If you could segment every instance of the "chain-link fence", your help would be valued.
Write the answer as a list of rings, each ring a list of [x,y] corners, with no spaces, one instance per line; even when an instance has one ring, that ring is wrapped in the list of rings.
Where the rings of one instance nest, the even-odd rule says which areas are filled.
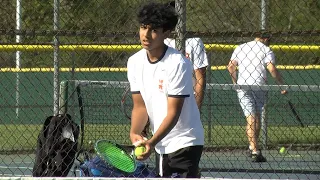
[[[176,10],[181,17],[176,30],[171,36],[179,42],[184,42],[187,38],[198,37],[203,41],[209,61],[204,102],[200,113],[205,130],[206,142],[201,164],[203,176],[230,176],[238,172],[251,173],[293,173],[320,174],[320,160],[319,149],[320,125],[319,112],[320,100],[319,96],[320,60],[320,2],[316,0],[292,0],[282,1],[268,0],[254,1],[202,0],[196,1],[176,0]],[[4,176],[27,176],[31,174],[37,138],[45,118],[61,111],[61,99],[68,98],[68,111],[76,122],[80,124],[80,116],[78,100],[75,91],[75,84],[69,83],[67,97],[63,88],[60,92],[60,81],[75,82],[82,81],[126,82],[126,62],[128,57],[139,50],[138,24],[135,17],[138,9],[147,0],[92,0],[54,1],[18,0],[16,1],[3,1],[2,5],[0,27],[0,42],[1,100],[0,167],[0,173]],[[287,86],[265,86],[269,94],[263,120],[263,131],[260,135],[263,151],[268,161],[262,164],[252,162],[247,156],[248,142],[245,129],[246,121],[238,101],[227,67],[233,51],[237,45],[252,40],[258,35],[266,32],[272,36],[270,46],[276,57],[276,64]],[[99,139],[110,139],[123,143],[129,143],[129,124],[121,109],[121,96],[125,88],[116,86],[107,86],[100,82],[100,89],[85,85],[80,87],[83,93],[88,95],[88,101],[83,97],[85,132],[84,147],[91,149],[91,143]],[[302,128],[288,105],[286,99],[278,93],[281,88],[290,89],[288,95],[304,125]],[[288,149],[285,153],[278,153],[281,147]],[[268,74],[269,84],[276,83]],[[179,50],[184,50],[184,46],[177,46]]]

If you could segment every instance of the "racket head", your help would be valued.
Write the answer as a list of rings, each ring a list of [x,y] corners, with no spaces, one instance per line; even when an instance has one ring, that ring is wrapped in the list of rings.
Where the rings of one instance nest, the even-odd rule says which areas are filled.
[[[133,173],[136,169],[136,163],[135,158],[133,154],[129,154],[124,148],[117,144],[113,142],[106,140],[98,140],[95,144],[94,148],[95,148],[96,153],[108,164],[112,166],[121,171],[128,173]]]
[[[131,120],[131,116],[133,105],[132,97],[131,95],[130,86],[127,86],[125,90],[122,95],[121,102],[121,107],[124,114],[127,119]]]

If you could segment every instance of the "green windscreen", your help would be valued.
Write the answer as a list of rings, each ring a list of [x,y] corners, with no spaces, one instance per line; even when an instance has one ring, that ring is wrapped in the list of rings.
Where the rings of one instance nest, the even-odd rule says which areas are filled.
[[[95,148],[97,152],[107,163],[120,170],[124,172],[131,173],[135,171],[136,167],[134,159],[129,155],[121,148],[119,147],[115,144],[106,140],[101,140],[96,143]]]

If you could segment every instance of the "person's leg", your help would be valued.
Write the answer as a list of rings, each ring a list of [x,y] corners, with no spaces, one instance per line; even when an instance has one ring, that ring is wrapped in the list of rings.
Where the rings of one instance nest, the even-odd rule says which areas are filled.
[[[255,136],[257,140],[257,149],[259,149],[259,139],[261,128],[261,115],[260,113],[256,113],[255,116],[255,127],[256,125],[255,130]]]
[[[263,108],[265,104],[267,93],[266,91],[253,91],[253,95],[255,102],[255,107],[256,111],[255,116],[255,125],[256,131],[255,135],[257,139],[257,149],[259,149],[258,145],[258,141],[261,129],[261,115]]]
[[[255,114],[247,116],[247,121],[246,132],[250,147],[252,152],[256,152],[258,149],[257,138],[256,133],[257,135],[257,120]]]
[[[267,161],[265,157],[263,156],[261,151],[259,147],[259,137],[260,125],[259,116],[255,115],[253,116],[248,116],[247,121],[247,133],[251,149],[251,157],[253,162],[265,162]]]
[[[255,103],[254,99],[252,95],[252,91],[250,91],[238,90],[237,93],[240,105],[246,118],[246,123],[247,121],[246,128],[246,134],[248,139],[250,151],[254,151],[258,150],[257,149],[256,144],[257,146],[256,129],[256,120],[255,107]],[[250,156],[251,156],[251,152],[250,152]]]
[[[201,173],[199,171],[199,164],[203,149],[203,146],[192,146],[184,148],[183,148],[173,153],[168,154],[168,165],[172,168],[172,172],[169,173],[174,173],[170,176],[174,176],[179,175],[176,177],[185,178],[199,178],[201,177]]]
[[[259,133],[261,128],[260,123],[259,118],[256,118],[255,123],[256,121],[255,126],[255,132],[253,140],[253,144],[255,145],[252,149],[251,154],[252,162],[265,162],[267,161],[265,157],[262,154],[262,152],[260,148],[259,147]]]
[[[246,117],[247,124],[246,127],[246,133],[249,143],[250,150],[250,154],[249,154],[252,159],[253,162],[265,162],[266,160],[261,154],[261,152],[258,145],[259,133],[261,128],[260,119],[261,112],[264,102],[264,96],[263,98],[264,93],[259,91],[259,93],[257,93],[253,91],[248,91],[238,90],[238,96],[240,104]]]
[[[266,158],[264,157],[263,156],[261,151],[259,147],[259,137],[261,129],[261,115],[265,102],[267,93],[264,91],[253,91],[253,95],[255,107],[255,135],[254,133],[255,139],[255,144],[256,144],[255,148],[252,152],[252,161],[257,162],[266,162]]]

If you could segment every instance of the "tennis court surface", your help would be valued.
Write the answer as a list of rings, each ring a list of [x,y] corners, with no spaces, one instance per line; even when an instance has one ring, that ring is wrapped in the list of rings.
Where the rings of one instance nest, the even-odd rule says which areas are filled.
[[[200,166],[203,177],[218,178],[281,179],[318,179],[320,174],[320,161],[318,139],[319,130],[318,129],[319,122],[315,119],[319,105],[318,101],[319,97],[318,93],[320,90],[318,86],[299,86],[295,85],[285,86],[275,86],[271,85],[261,86],[236,86],[228,84],[207,84],[207,96],[209,96],[205,102],[202,109],[202,120],[204,125],[206,138],[205,147]],[[84,110],[83,116],[86,120],[87,136],[87,141],[95,141],[101,138],[114,139],[117,143],[128,144],[128,138],[124,138],[129,128],[129,124],[121,111],[120,104],[122,95],[128,85],[128,82],[120,81],[86,81],[78,80],[64,83],[65,98],[69,113],[74,111],[74,116],[81,120],[81,114],[77,112],[81,106]],[[263,163],[252,163],[246,154],[247,142],[245,135],[245,128],[242,113],[239,106],[235,91],[237,89],[245,89],[262,88],[268,92],[270,99],[267,103],[267,109],[263,129],[261,135],[261,140],[264,154],[269,162]],[[289,108],[285,99],[281,96],[279,92],[282,88],[290,90],[290,98],[295,105],[297,110],[303,119],[306,127],[301,127],[294,117]],[[279,147],[287,147],[287,152],[283,154],[279,153]],[[81,100],[80,102],[74,91],[77,87],[81,95]],[[151,158],[150,166],[154,166],[153,158]],[[108,112],[104,110],[107,105]]]
[[[214,179],[224,178],[231,179],[320,179],[320,166],[319,139],[320,135],[318,118],[319,100],[319,87],[311,86],[298,86],[294,85],[286,87],[292,90],[290,97],[306,126],[301,128],[288,107],[286,101],[282,101],[278,91],[280,86],[263,86],[269,92],[270,98],[266,115],[265,129],[261,135],[263,153],[268,161],[264,163],[252,163],[247,155],[247,142],[244,123],[234,89],[239,87],[226,84],[207,84],[207,96],[215,101],[206,100],[202,110],[202,119],[205,130],[205,146],[200,165],[202,177]],[[78,124],[80,119],[84,119],[84,127],[85,131],[83,147],[87,150],[92,150],[92,143],[102,139],[107,139],[123,145],[130,145],[129,135],[130,123],[122,111],[121,104],[122,95],[129,83],[122,81],[79,81],[62,82],[61,92],[63,113],[69,113]],[[21,143],[16,143],[16,126],[3,125],[3,132],[8,134],[3,136],[5,143],[1,154],[0,177],[10,179],[32,179],[32,170],[35,158],[35,143],[42,124],[28,124],[24,137],[29,137],[28,141],[32,140],[33,144],[26,144],[24,138]],[[69,174],[69,179],[89,179],[84,177],[79,177],[79,170],[72,168]],[[147,162],[150,168],[155,166],[153,156]],[[288,151],[283,154],[279,153],[279,147],[285,147]],[[15,149],[22,149],[25,151],[15,151]],[[81,106],[83,111],[79,111]]]
[[[235,151],[215,152],[205,152],[201,160],[202,178],[209,179],[320,179],[320,175],[319,171],[312,171],[320,162],[314,162],[309,158],[320,159],[319,153],[310,151],[308,155],[301,152],[299,156],[295,154],[299,151],[295,151],[285,156],[280,155],[277,151],[266,151],[265,154],[268,159],[268,163],[251,163],[242,151],[234,150]],[[19,155],[2,155],[0,156],[4,161],[0,165],[1,179],[23,180],[43,179],[63,179],[103,179],[107,180],[112,179],[127,179],[125,178],[95,178],[81,177],[78,169],[71,168],[71,169],[67,178],[35,178],[31,177],[35,154],[21,154]],[[154,163],[152,157],[146,162],[152,168]],[[301,161],[301,156],[305,156],[303,161]],[[151,179],[149,178],[139,178],[142,179]],[[129,179],[135,179],[134,177]]]

